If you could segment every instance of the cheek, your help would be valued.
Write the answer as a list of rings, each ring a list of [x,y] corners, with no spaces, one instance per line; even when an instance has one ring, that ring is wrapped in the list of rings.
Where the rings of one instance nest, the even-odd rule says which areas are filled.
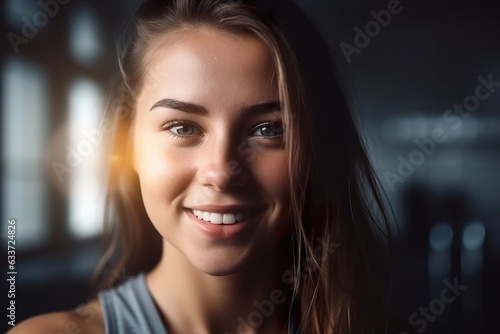
[[[273,237],[274,242],[278,242],[290,233],[291,225],[287,218],[289,212],[290,200],[290,181],[288,167],[287,157],[285,152],[280,151],[278,154],[269,154],[269,157],[257,159],[255,170],[260,184],[264,189],[269,199],[273,204],[272,211],[269,217],[267,228]]]
[[[138,131],[135,136],[134,154],[136,170],[140,179],[141,189],[146,207],[148,210],[155,210],[170,203],[174,204],[179,196],[183,194],[190,183],[194,174],[191,167],[193,160],[190,154],[183,154],[181,160],[178,153],[161,143],[165,141],[161,134],[145,134]]]
[[[276,206],[280,211],[284,211],[288,208],[290,183],[286,153],[282,151],[270,153],[258,158],[254,166],[254,175],[258,178],[261,185],[266,191],[274,202]]]

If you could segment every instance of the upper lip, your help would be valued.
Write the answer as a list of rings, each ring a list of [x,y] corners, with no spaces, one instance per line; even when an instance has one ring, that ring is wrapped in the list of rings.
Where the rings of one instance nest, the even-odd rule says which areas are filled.
[[[218,213],[224,214],[225,213],[240,213],[253,212],[259,209],[253,206],[242,204],[219,205],[213,204],[205,204],[203,205],[197,205],[186,207],[186,208],[205,212]]]

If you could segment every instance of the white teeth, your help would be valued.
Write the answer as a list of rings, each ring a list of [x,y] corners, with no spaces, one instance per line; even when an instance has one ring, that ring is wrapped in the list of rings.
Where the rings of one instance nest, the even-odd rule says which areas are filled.
[[[224,214],[223,217],[223,224],[234,224],[236,220],[236,215],[232,214]]]
[[[201,217],[198,217],[206,221],[210,221],[210,213],[208,212],[202,212]]]
[[[211,213],[210,216],[210,222],[214,224],[222,224],[223,220],[223,214],[217,213]]]
[[[220,224],[225,224],[230,225],[249,217],[251,213],[225,213],[223,214],[219,213],[215,213],[205,212],[197,210],[191,210],[192,213],[198,218],[211,223],[219,225]]]

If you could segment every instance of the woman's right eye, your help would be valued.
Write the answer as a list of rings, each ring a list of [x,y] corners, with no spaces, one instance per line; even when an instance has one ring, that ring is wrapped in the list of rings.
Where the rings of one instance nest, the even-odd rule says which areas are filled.
[[[183,122],[176,121],[165,124],[163,128],[170,134],[176,137],[180,137],[183,138],[192,136],[196,136],[201,134],[201,131],[195,126],[189,123]]]

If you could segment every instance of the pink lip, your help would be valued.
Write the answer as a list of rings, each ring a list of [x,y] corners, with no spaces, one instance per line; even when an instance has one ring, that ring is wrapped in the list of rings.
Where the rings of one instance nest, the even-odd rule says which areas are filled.
[[[190,208],[185,208],[184,210],[192,222],[200,229],[203,234],[211,239],[220,240],[233,240],[237,238],[241,238],[249,232],[251,228],[257,225],[251,221],[257,216],[253,214],[248,218],[230,225],[223,225],[225,224],[216,225],[198,218],[191,212]],[[241,212],[242,207],[238,208],[234,206],[196,206],[191,209],[197,210],[218,213]],[[248,212],[248,207],[245,208]]]

